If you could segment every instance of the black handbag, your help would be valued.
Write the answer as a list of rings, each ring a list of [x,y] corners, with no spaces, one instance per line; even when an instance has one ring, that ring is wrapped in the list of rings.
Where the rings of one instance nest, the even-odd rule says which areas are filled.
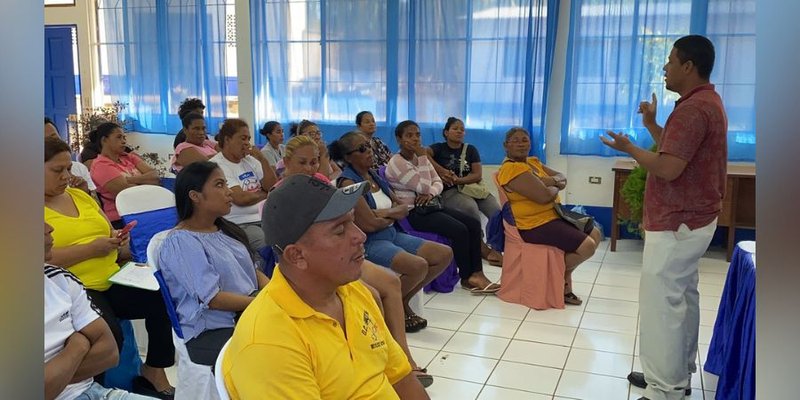
[[[594,218],[591,216],[569,210],[563,205],[555,202],[554,207],[555,212],[565,221],[569,223],[586,234],[590,234],[594,226]]]
[[[417,206],[411,211],[420,215],[426,215],[435,212],[442,211],[444,207],[443,206],[441,196],[437,195],[432,198],[427,204],[421,206]]]

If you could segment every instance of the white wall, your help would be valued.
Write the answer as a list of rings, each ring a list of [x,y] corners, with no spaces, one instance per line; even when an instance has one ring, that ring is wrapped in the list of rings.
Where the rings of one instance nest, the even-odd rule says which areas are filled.
[[[561,194],[564,203],[611,207],[613,199],[613,173],[611,169],[618,158],[613,158],[582,156],[563,156],[559,154],[562,128],[561,124],[568,38],[569,32],[570,0],[561,0],[560,4],[558,26],[552,71],[547,102],[546,127],[546,153],[548,166],[563,173],[567,176],[568,184],[566,192]],[[588,180],[590,176],[601,176],[601,184],[589,184]]]

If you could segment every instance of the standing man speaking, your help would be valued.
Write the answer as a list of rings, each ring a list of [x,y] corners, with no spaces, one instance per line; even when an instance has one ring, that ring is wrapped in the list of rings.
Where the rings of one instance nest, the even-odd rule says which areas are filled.
[[[708,246],[715,231],[725,190],[727,159],[727,119],[720,96],[709,81],[715,58],[714,45],[706,38],[697,34],[679,38],[674,44],[664,69],[666,88],[681,95],[663,129],[655,122],[657,101],[654,93],[651,102],[640,102],[639,111],[643,116],[643,122],[657,145],[657,152],[651,152],[636,146],[622,133],[607,132],[609,138],[601,137],[603,143],[634,158],[648,172],[644,202],[644,219],[645,240],[639,298],[640,307],[641,363],[644,373],[632,372],[627,379],[635,386],[647,388],[641,400],[683,399],[690,391],[690,375],[695,373],[699,322],[698,263]]]

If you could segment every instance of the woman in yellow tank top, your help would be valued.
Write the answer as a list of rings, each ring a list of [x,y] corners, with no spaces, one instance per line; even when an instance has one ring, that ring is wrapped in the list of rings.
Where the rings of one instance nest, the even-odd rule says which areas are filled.
[[[592,256],[601,240],[600,233],[595,227],[589,236],[558,217],[554,209],[554,204],[560,201],[558,194],[566,185],[566,179],[563,174],[549,168],[543,164],[535,157],[528,157],[531,146],[530,136],[524,128],[514,127],[506,133],[504,144],[507,156],[498,172],[498,182],[507,195],[517,228],[523,240],[528,243],[547,245],[559,248],[565,253],[565,300],[567,304],[579,305],[583,302],[572,291],[571,275],[578,265]]]
[[[121,350],[123,338],[118,319],[145,319],[148,335],[147,359],[141,370],[142,377],[137,378],[134,390],[161,398],[167,398],[175,393],[163,369],[174,364],[175,354],[170,324],[162,298],[159,292],[112,284],[107,279],[120,269],[117,263],[118,251],[129,242],[127,234],[120,237],[94,199],[80,189],[68,187],[71,161],[68,145],[58,138],[45,138],[45,208],[45,222],[54,227],[52,256],[48,263],[68,269],[82,281],[92,302],[109,326]]]

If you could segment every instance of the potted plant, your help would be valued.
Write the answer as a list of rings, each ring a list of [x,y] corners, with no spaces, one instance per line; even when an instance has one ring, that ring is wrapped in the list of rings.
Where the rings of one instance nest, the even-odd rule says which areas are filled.
[[[114,122],[121,126],[124,132],[128,132],[131,124],[130,120],[120,118],[119,114],[128,106],[118,101],[108,105],[97,107],[87,107],[79,116],[68,119],[69,140],[69,144],[73,153],[79,154],[88,142],[88,136],[91,131],[95,129],[101,124],[107,122]]]
[[[629,214],[627,219],[621,218],[619,222],[627,226],[628,232],[644,238],[644,230],[642,226],[643,218],[643,211],[645,187],[647,176],[647,171],[639,164],[633,169],[623,185],[621,189],[621,194],[629,209]],[[650,151],[656,151],[658,146],[654,145],[650,148]]]
[[[130,132],[131,121],[120,117],[121,112],[128,106],[118,101],[111,104],[99,107],[87,107],[82,114],[68,121],[69,131],[69,144],[72,150],[75,154],[79,154],[88,143],[88,134],[102,123],[111,122],[117,123],[125,132]],[[140,156],[157,171],[160,177],[165,177],[168,172],[168,160],[164,159],[154,152],[140,154]],[[138,151],[139,145],[131,148],[134,151]]]

